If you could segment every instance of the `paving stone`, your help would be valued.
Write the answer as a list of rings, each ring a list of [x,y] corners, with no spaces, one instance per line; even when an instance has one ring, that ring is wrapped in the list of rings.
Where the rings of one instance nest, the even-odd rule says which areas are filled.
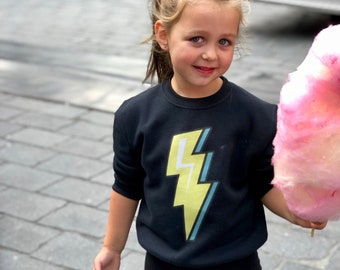
[[[1,93],[0,94],[0,102],[4,103],[14,98],[13,97],[13,96],[9,94]]]
[[[89,107],[107,111],[116,111],[124,100],[139,93],[144,89],[141,85],[142,78],[145,72],[145,63],[139,79],[135,79],[135,72],[131,73],[131,66],[119,59],[111,64],[116,66],[118,62],[120,66],[125,67],[125,71],[119,73],[132,74],[127,77],[110,73],[97,75],[92,69],[96,67],[101,61],[85,69],[91,69],[86,72],[79,72],[79,67],[74,67],[70,69],[59,66],[46,69],[46,65],[33,65],[17,61],[13,62],[4,60],[0,60],[3,64],[0,69],[3,80],[0,80],[0,88],[5,88],[18,95],[24,95],[28,94],[33,97],[43,98],[60,102],[66,101],[71,104]],[[38,76],[44,78],[45,83],[42,83],[35,79]],[[40,52],[32,54],[39,58]],[[77,59],[77,56],[71,55],[73,61]],[[89,58],[83,55],[79,55],[78,58]],[[114,84],[115,91],[111,91]],[[12,70],[16,70],[14,75]],[[0,51],[2,46],[0,42]],[[55,51],[49,53],[55,54]],[[15,67],[8,68],[12,65]],[[61,57],[65,58],[65,54]],[[35,110],[41,111],[39,108]]]
[[[261,249],[260,248],[258,252],[262,268],[265,270],[271,270],[278,269],[279,265],[281,264],[283,260],[281,257],[277,256],[273,256],[264,252],[263,253]]]
[[[0,192],[7,189],[9,188],[0,184]]]
[[[64,152],[91,158],[98,158],[103,156],[110,152],[112,147],[110,144],[103,143],[86,139],[78,138],[74,138],[67,141],[62,142],[62,143],[55,146],[54,149]]]
[[[326,228],[322,231],[317,232],[316,235],[322,234],[324,236],[328,238],[340,239],[340,220],[336,221],[329,221]]]
[[[74,233],[63,233],[63,234],[49,242],[38,250],[32,254],[33,256],[42,260],[67,267],[79,270],[92,269],[93,264],[93,260],[100,248],[99,242],[95,241],[89,239]]]
[[[110,150],[109,154],[101,158],[102,161],[105,161],[112,164],[114,155],[112,148],[113,148],[113,141],[111,136],[111,141],[107,142],[109,141],[105,141],[105,142],[110,144]]]
[[[101,203],[106,200],[110,197],[111,192],[110,188],[105,187],[105,186],[76,179],[71,178],[67,178],[50,186],[42,191],[42,193],[64,199],[69,201],[95,206]]]
[[[45,162],[38,166],[41,169],[69,176],[72,176],[80,178],[89,178],[102,172],[108,169],[109,165],[105,163],[96,161],[96,160],[75,156],[65,154],[61,154]]]
[[[13,189],[8,189],[1,192],[0,197],[0,211],[8,214],[9,215],[32,221],[34,221],[44,216],[50,212],[55,210],[65,204],[65,201],[60,200],[52,198],[29,192]]]
[[[99,140],[104,138],[109,135],[112,134],[112,128],[101,126],[103,125],[98,125],[89,123],[84,121],[80,121],[75,124],[69,127],[59,130],[63,133],[68,135],[72,135],[86,138]]]
[[[62,178],[60,175],[53,174],[22,166],[13,164],[5,164],[0,166],[0,183],[8,186],[15,187],[23,189],[30,191],[36,191]]]
[[[286,270],[294,270],[292,269],[297,270],[317,270],[321,268],[317,268],[310,266],[301,264],[292,262],[287,262],[279,269]]]
[[[340,255],[340,244],[338,243],[337,247],[333,253],[331,257],[327,266],[325,269],[330,270],[337,270],[339,269]]]
[[[83,234],[88,235],[99,238],[103,238],[105,234],[107,224],[107,220],[108,214],[104,211],[98,210],[82,205],[69,204],[63,208],[61,208],[40,220],[39,223],[48,226],[52,226],[64,230],[76,232]]]
[[[22,109],[30,111],[39,111],[47,109],[50,105],[50,103],[48,102],[30,98],[18,97],[16,97],[11,100],[6,102],[6,105],[14,107],[18,109]]]
[[[22,111],[12,108],[1,105],[0,108],[0,119],[2,120],[6,120],[21,114],[22,112]]]
[[[49,107],[47,108],[43,108],[39,111],[46,114],[51,115],[57,116],[70,119],[77,118],[87,113],[88,110],[84,108],[81,108],[73,106],[66,104],[61,104],[51,103]]]
[[[1,121],[0,122],[0,137],[6,136],[6,135],[17,132],[17,131],[22,129],[23,127],[18,125]]]
[[[113,143],[113,137],[111,133],[110,135],[105,137],[102,141],[106,143],[108,143],[112,145]]]
[[[34,259],[29,256],[17,252],[6,250],[0,248],[0,269],[9,270],[38,270],[42,269],[55,270],[66,270],[65,268],[52,265],[53,264],[43,262],[36,259]]]
[[[10,144],[10,143],[0,138],[0,149],[8,144]]]
[[[314,238],[310,237],[310,231],[306,229],[301,229],[293,224],[289,226],[295,226],[294,229],[284,226],[278,224],[269,228],[268,229],[269,233],[269,237],[267,243],[261,248],[264,252],[278,256],[283,256],[287,258],[294,259],[302,259],[313,258],[314,260],[319,259],[323,259],[327,257],[329,249],[336,243],[336,239],[331,239],[320,236]]]
[[[28,222],[13,218],[5,217],[0,220],[0,246],[27,253],[33,252],[35,250],[41,245],[59,234],[60,232],[54,229],[42,226]],[[34,241],[31,240],[34,239]]]
[[[142,269],[144,268],[145,254],[143,253],[132,252],[127,254],[122,258],[121,266],[121,270],[133,270]]]
[[[0,159],[10,162],[33,166],[55,155],[55,152],[52,151],[48,149],[44,149],[40,148],[17,143],[6,143],[2,149],[0,149]]]
[[[80,118],[87,121],[102,125],[107,126],[111,128],[113,127],[113,123],[114,117],[113,113],[102,112],[93,110],[94,111],[89,111],[88,113],[81,116]]]
[[[40,113],[41,112],[31,112],[17,117],[11,120],[11,122],[22,125],[27,126],[40,128],[54,131],[66,126],[70,125],[73,121],[69,119],[58,117]]]
[[[110,153],[107,155],[100,158],[100,160],[109,164],[112,164],[113,162],[113,154],[112,152],[114,151],[110,150]],[[110,145],[112,149],[112,142]]]
[[[45,1],[29,0],[31,1],[24,1],[21,5],[13,7],[9,5],[2,8],[1,17],[4,23],[1,29],[0,38],[4,40],[13,40],[13,41],[56,49],[63,48],[68,51],[76,51],[103,53],[108,57],[118,54],[136,58],[145,58],[146,52],[142,55],[143,47],[138,44],[148,36],[149,28],[148,21],[147,2],[126,1],[118,0],[108,3],[104,1],[84,1],[80,4],[77,2],[69,1],[62,4],[57,0],[47,2]],[[126,31],[126,29],[138,29],[138,31]],[[133,11],[139,12],[137,17]]]
[[[7,136],[8,139],[13,140],[18,142],[31,144],[43,147],[50,147],[56,144],[66,140],[68,136],[60,134],[57,134],[53,132],[32,128],[25,128],[27,129],[22,130],[11,135]]]
[[[112,168],[111,168],[105,172],[101,174],[96,176],[97,177],[92,178],[92,181],[103,184],[107,185],[111,187],[113,185],[114,181],[114,176]]]
[[[108,212],[109,210],[110,203],[110,199],[107,200],[97,206],[98,209],[103,210]]]

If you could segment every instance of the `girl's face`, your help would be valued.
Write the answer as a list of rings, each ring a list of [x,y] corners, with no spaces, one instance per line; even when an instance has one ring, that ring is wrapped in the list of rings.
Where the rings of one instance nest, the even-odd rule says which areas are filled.
[[[178,94],[188,97],[203,97],[211,95],[220,89],[222,82],[220,78],[229,68],[233,58],[234,50],[239,28],[240,20],[240,15],[238,10],[223,3],[218,3],[214,1],[199,1],[199,4],[190,4],[186,6],[178,22],[167,32],[161,23],[155,25],[156,36],[157,38],[157,31],[162,31],[159,42],[162,48],[168,50],[173,64],[174,75],[171,82],[174,89]]]

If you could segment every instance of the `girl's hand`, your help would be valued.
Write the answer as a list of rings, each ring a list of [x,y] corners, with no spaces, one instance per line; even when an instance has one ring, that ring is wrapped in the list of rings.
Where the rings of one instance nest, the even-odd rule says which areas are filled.
[[[327,221],[315,222],[308,221],[300,218],[292,214],[291,221],[293,223],[300,226],[305,228],[309,228],[314,229],[321,230],[325,228],[327,224]]]
[[[327,225],[327,221],[313,222],[302,219],[292,213],[288,208],[285,200],[282,193],[278,188],[274,187],[268,192],[266,193],[262,199],[262,201],[266,207],[274,213],[289,221],[294,224],[301,226],[301,227],[315,229],[319,230],[323,229]]]
[[[93,270],[119,270],[120,266],[120,254],[107,248],[108,247],[103,247],[96,257],[94,261],[94,265]]]

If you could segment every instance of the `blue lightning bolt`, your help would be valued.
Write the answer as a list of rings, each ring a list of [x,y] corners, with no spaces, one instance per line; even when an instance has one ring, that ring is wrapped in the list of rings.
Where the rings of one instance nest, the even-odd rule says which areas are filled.
[[[212,153],[205,154],[201,153],[204,143],[209,133],[210,129],[205,129],[177,135],[173,137],[173,139],[169,155],[169,159],[167,171],[167,175],[179,175],[174,202],[174,206],[184,205],[184,217],[185,223],[186,239],[194,240],[199,230],[206,212],[214,194],[218,183],[216,182],[213,183],[205,182],[212,158]]]

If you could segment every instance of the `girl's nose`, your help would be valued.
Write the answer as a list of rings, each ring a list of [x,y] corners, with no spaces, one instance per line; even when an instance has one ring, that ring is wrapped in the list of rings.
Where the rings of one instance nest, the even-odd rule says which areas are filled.
[[[209,46],[211,47],[207,47],[205,51],[202,54],[202,59],[212,61],[210,60],[215,60],[217,58],[217,54],[216,49],[214,46]]]

